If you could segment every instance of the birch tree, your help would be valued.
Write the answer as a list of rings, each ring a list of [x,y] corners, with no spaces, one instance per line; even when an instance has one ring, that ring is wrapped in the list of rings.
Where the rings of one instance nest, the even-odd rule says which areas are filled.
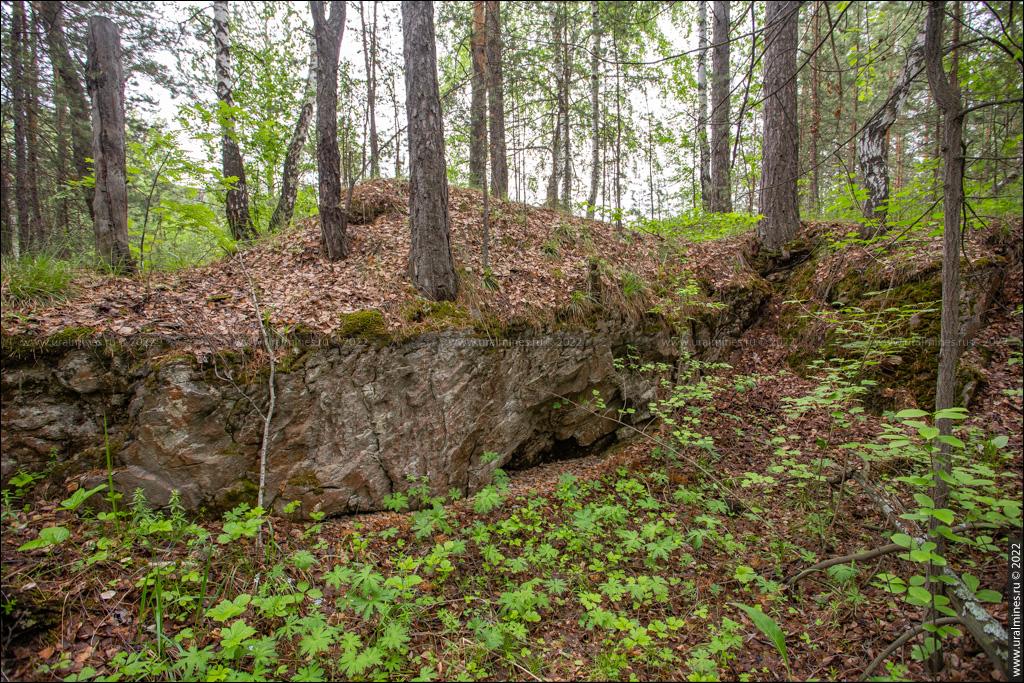
[[[867,194],[864,211],[868,221],[861,233],[862,239],[884,231],[889,195],[889,167],[888,163],[889,133],[910,94],[913,80],[921,68],[926,33],[922,30],[916,36],[908,51],[900,72],[885,103],[863,128],[857,148],[859,166]]]
[[[244,166],[235,131],[235,121],[233,95],[233,73],[231,63],[231,43],[228,25],[228,0],[216,0],[213,4],[214,16],[214,31],[216,55],[216,88],[219,104],[219,115],[222,137],[222,171],[225,181],[228,185],[225,197],[225,208],[227,221],[232,237],[237,240],[251,239],[256,236],[249,211],[249,199]]]
[[[317,77],[318,66],[315,39],[311,45],[309,69],[305,89],[306,97],[302,103],[293,134],[283,163],[281,191],[278,202],[269,222],[269,231],[275,232],[288,226],[292,218],[298,190],[299,172],[299,163],[307,138],[316,99]]]

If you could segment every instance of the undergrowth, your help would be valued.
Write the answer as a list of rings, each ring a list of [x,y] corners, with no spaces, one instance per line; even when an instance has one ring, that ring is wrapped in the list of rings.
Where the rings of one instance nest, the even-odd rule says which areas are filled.
[[[0,295],[4,304],[13,306],[44,305],[69,299],[73,292],[74,264],[45,253],[37,253],[18,259],[4,258],[0,270]]]
[[[467,500],[459,490],[433,496],[428,477],[412,478],[383,502],[392,513],[337,527],[316,511],[305,523],[279,519],[241,504],[216,525],[191,522],[175,497],[166,509],[153,509],[139,490],[126,502],[105,485],[75,492],[55,507],[24,503],[36,477],[20,474],[3,496],[5,612],[13,619],[46,603],[58,586],[82,586],[62,632],[89,635],[68,648],[57,633],[45,637],[31,675],[69,680],[348,680],[617,679],[771,679],[807,675],[825,638],[856,648],[842,625],[852,619],[882,628],[895,614],[917,620],[930,595],[896,563],[838,565],[798,592],[786,585],[786,575],[829,555],[839,535],[864,543],[850,525],[853,506],[824,481],[853,457],[894,468],[884,487],[910,486],[921,506],[913,515],[984,524],[1020,523],[1020,504],[1006,497],[1004,439],[965,428],[953,442],[958,487],[949,509],[927,509],[928,465],[937,436],[923,411],[872,419],[857,404],[864,384],[851,382],[843,368],[823,366],[816,389],[788,400],[784,409],[791,423],[813,416],[811,435],[753,415],[745,419],[731,413],[726,398],[788,380],[779,375],[738,375],[725,366],[686,361],[679,379],[649,408],[662,417],[666,428],[640,457],[610,462],[601,475],[585,480],[567,473],[546,491],[514,491],[499,468],[492,483]],[[728,428],[767,441],[774,455],[743,469],[724,466]],[[989,535],[950,536],[951,561],[961,564],[1000,553]],[[662,368],[628,353],[617,361],[620,372],[657,377]],[[600,394],[560,398],[556,404],[608,410]],[[934,561],[932,548],[896,534],[914,561]],[[857,427],[869,423],[881,428],[875,441],[853,439]],[[985,573],[975,568],[965,580],[978,590]],[[908,676],[907,665],[894,662],[888,675]],[[907,597],[898,607],[887,595],[902,588]],[[92,512],[87,506],[105,495],[107,504]],[[501,458],[491,452],[482,460],[493,468]],[[844,669],[831,668],[820,675],[841,678]],[[977,590],[980,599],[993,599],[993,591]],[[952,629],[929,637],[958,637]],[[753,637],[765,638],[753,655]]]

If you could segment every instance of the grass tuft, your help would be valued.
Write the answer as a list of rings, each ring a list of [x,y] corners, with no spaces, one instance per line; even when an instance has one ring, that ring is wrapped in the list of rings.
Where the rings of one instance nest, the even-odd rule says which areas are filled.
[[[40,253],[18,259],[4,259],[0,271],[0,297],[5,305],[19,306],[47,304],[68,300],[73,292],[73,267],[69,262],[57,259],[50,255]]]

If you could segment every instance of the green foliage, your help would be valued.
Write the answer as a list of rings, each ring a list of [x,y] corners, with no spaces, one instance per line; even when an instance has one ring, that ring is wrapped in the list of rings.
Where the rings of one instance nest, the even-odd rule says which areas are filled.
[[[749,616],[756,627],[769,638],[785,662],[788,674],[792,679],[792,674],[790,670],[785,641],[785,635],[780,626],[772,618],[761,611],[752,607],[739,603],[731,603],[735,606],[741,609]]]
[[[65,300],[73,295],[74,265],[67,261],[58,259],[42,251],[16,260],[5,257],[2,262],[2,279],[0,279],[0,295],[5,306],[47,305]]]
[[[706,213],[698,209],[669,218],[661,220],[640,219],[631,225],[631,229],[658,234],[684,242],[702,242],[744,233],[752,230],[761,216],[736,213]]]

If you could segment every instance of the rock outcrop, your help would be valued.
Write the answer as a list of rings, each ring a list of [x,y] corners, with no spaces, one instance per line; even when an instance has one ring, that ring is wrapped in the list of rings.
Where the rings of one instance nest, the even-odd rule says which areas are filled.
[[[680,347],[663,324],[644,329],[626,322],[601,322],[595,330],[576,332],[529,331],[510,339],[492,340],[457,331],[426,334],[394,345],[373,345],[353,339],[331,346],[299,349],[276,379],[277,408],[272,421],[268,446],[267,499],[275,510],[296,499],[305,513],[315,508],[330,514],[381,509],[385,496],[425,481],[435,494],[455,488],[471,494],[490,481],[494,467],[528,467],[567,450],[577,454],[612,441],[621,426],[619,408],[635,409],[626,419],[635,422],[651,419],[646,405],[657,397],[658,377],[616,368],[616,359],[633,353],[645,362],[664,363],[661,377],[670,376]],[[126,352],[97,346],[5,359],[3,370],[3,475],[5,480],[20,468],[42,470],[52,455],[69,470],[104,467],[104,421],[116,455],[115,484],[126,493],[140,487],[152,504],[166,504],[175,489],[187,507],[214,511],[243,501],[254,502],[263,425],[257,406],[267,405],[267,382],[257,380],[242,389],[223,379],[229,368],[201,366],[192,357],[167,357],[166,353],[134,359]],[[589,405],[556,407],[558,397]],[[486,452],[498,453],[497,461],[485,462]],[[105,481],[106,471],[91,476]]]

